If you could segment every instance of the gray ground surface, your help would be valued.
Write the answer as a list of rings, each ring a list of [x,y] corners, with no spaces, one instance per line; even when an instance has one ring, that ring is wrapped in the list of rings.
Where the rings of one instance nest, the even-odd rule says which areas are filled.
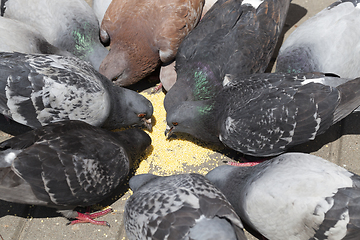
[[[56,213],[53,209],[42,207],[28,206],[0,201],[0,233],[4,240],[11,240],[24,239],[28,240],[41,239],[51,239],[55,240],[66,239],[126,239],[124,229],[122,217],[124,205],[129,194],[128,193],[119,199],[108,199],[107,203],[111,205],[115,212],[99,219],[104,219],[111,224],[111,228],[86,224],[80,224],[72,226],[66,226],[67,220]],[[314,141],[302,145],[294,149],[311,153],[322,157],[340,165],[356,173],[360,174],[359,153],[360,128],[357,122],[359,118],[359,114],[352,114],[341,122],[335,125],[325,134],[320,136]],[[285,30],[286,31],[285,38],[298,26],[307,19],[332,3],[334,0],[309,1],[305,0],[293,0],[290,9],[286,23]],[[10,135],[0,132],[0,141],[10,137]],[[257,239],[249,235],[249,239]],[[93,0],[87,0],[90,4]]]

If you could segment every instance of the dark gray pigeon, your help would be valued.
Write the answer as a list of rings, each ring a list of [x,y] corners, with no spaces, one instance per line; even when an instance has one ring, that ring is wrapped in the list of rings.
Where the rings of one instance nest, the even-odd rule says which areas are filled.
[[[290,147],[313,139],[318,135],[324,133],[330,126],[344,118],[360,105],[360,78],[346,82],[334,88],[330,86],[332,81],[336,82],[340,79],[336,77],[328,77],[319,73],[296,74],[278,73],[262,73],[264,74],[240,75],[227,75],[224,80],[224,88],[212,99],[201,101],[187,101],[167,112],[167,130],[168,138],[174,132],[186,132],[202,140],[215,143],[222,143],[230,148],[248,155],[260,157],[278,155]]]
[[[357,40],[360,39],[360,0],[339,0],[334,3],[300,25],[286,40],[281,47],[277,58],[276,69],[277,72],[291,72],[295,73],[304,72],[323,72],[336,74],[343,78],[355,78],[360,76],[360,63],[359,59],[360,53],[360,42]]]
[[[83,0],[63,0],[59,1],[37,0],[13,0],[6,1],[4,17],[16,19],[32,26],[38,30],[45,38],[49,43],[63,50],[65,50],[85,61],[89,61],[97,71],[99,67],[104,58],[108,55],[109,51],[101,44],[99,36],[100,27],[94,12],[87,2]]]
[[[166,95],[164,102],[165,108],[167,111],[182,101],[195,100],[203,100],[211,98],[222,88],[222,81],[226,74],[232,74],[236,73],[249,74],[260,72],[264,72],[268,65],[272,56],[287,15],[290,0],[218,0],[208,11],[204,16],[199,23],[189,34],[180,45],[176,58],[176,66],[177,78],[176,82]]]
[[[191,239],[195,240],[220,239],[233,240],[237,239],[246,240],[243,230],[243,225],[231,206],[221,192],[208,181],[204,176],[193,173],[189,174],[182,174],[163,177],[147,174],[137,175],[131,178],[129,184],[134,193],[126,202],[124,216],[126,233],[130,240],[147,239],[172,239],[180,240]]]
[[[128,174],[133,162],[151,143],[150,137],[143,131],[139,129],[130,129],[118,132],[112,132],[93,126],[81,121],[65,121],[50,124],[46,126],[12,138],[0,144],[0,199],[11,202],[26,204],[42,205],[55,208],[67,218],[75,218],[79,220],[74,222],[91,222],[95,224],[106,224],[106,222],[94,222],[93,216],[82,214],[72,210],[77,206],[90,206],[101,201],[110,195],[116,187],[123,183]],[[99,215],[96,212],[95,217]]]
[[[360,176],[321,158],[313,155],[301,153],[287,153],[270,160],[265,161],[253,167],[241,167],[225,165],[220,166],[209,172],[206,176],[213,183],[223,192],[245,224],[259,232],[268,239],[286,240],[291,239],[303,240],[314,239],[339,239],[355,240],[359,239],[360,233]]]
[[[40,127],[49,123],[64,120],[81,120],[95,126],[102,126],[111,129],[133,126],[139,126],[144,125],[151,129],[151,117],[153,113],[153,106],[149,100],[134,91],[112,85],[112,82],[99,73],[89,64],[75,57],[65,57],[53,55],[10,53],[0,53],[0,109],[1,113],[19,123],[35,128]]]

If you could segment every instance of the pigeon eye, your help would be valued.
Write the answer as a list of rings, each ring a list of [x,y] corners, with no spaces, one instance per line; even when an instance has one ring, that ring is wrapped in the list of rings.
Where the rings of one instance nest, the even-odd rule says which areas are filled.
[[[171,123],[174,125],[172,126],[177,126],[179,124],[176,122]]]
[[[142,114],[138,114],[138,118],[139,116],[141,118],[146,116],[146,114],[144,113],[140,113]]]

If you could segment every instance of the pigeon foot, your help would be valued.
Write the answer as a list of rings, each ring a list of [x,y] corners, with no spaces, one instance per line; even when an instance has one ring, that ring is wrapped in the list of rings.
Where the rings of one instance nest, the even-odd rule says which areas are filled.
[[[90,214],[89,212],[83,214],[78,212],[78,216],[76,218],[77,220],[72,221],[67,224],[68,225],[73,225],[79,223],[89,223],[97,225],[102,225],[110,227],[109,223],[108,223],[105,221],[99,221],[93,220],[96,218],[107,214],[113,211],[112,208],[108,208],[102,211]]]

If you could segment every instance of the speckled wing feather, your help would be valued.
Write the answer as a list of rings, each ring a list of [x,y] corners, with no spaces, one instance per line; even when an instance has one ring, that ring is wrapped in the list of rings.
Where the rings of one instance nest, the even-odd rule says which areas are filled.
[[[109,94],[100,80],[101,76],[87,63],[72,57],[67,58],[53,55],[28,55],[17,53],[0,53],[0,105],[1,113],[10,118],[22,124],[36,128],[54,121],[70,119],[80,119],[97,126],[104,122],[108,116],[111,108]]]
[[[30,204],[48,205],[60,209],[71,209],[76,206],[88,206],[96,203],[108,196],[117,185],[127,176],[129,169],[129,159],[124,147],[116,138],[116,134],[78,121],[67,123],[59,122],[13,138],[0,144],[3,157],[11,151],[16,158],[12,164],[11,170],[23,179],[28,191],[33,193],[18,199],[12,199],[12,188],[4,189],[0,187],[1,199]]]
[[[356,106],[350,110],[342,112],[341,117],[334,118],[341,101],[341,94],[339,90],[328,86],[316,83],[316,78],[324,78],[324,75],[299,75],[293,78],[289,75],[277,74],[258,74],[242,78],[242,77],[231,80],[216,100],[226,108],[226,113],[221,121],[221,133],[219,137],[224,144],[230,147],[246,154],[258,156],[276,155],[282,152],[287,148],[315,138],[315,136],[322,133],[337,121],[341,119],[352,111]],[[349,101],[344,101],[348,104],[352,106]],[[359,81],[355,80],[357,86]]]
[[[165,177],[157,177],[153,180],[145,184],[135,191],[126,204],[124,216],[126,223],[125,224],[129,239],[189,239],[189,233],[200,219],[217,217],[227,219],[235,228],[238,239],[246,239],[242,230],[242,225],[239,219],[227,201],[219,191],[209,182],[202,176],[198,174],[184,174]]]

